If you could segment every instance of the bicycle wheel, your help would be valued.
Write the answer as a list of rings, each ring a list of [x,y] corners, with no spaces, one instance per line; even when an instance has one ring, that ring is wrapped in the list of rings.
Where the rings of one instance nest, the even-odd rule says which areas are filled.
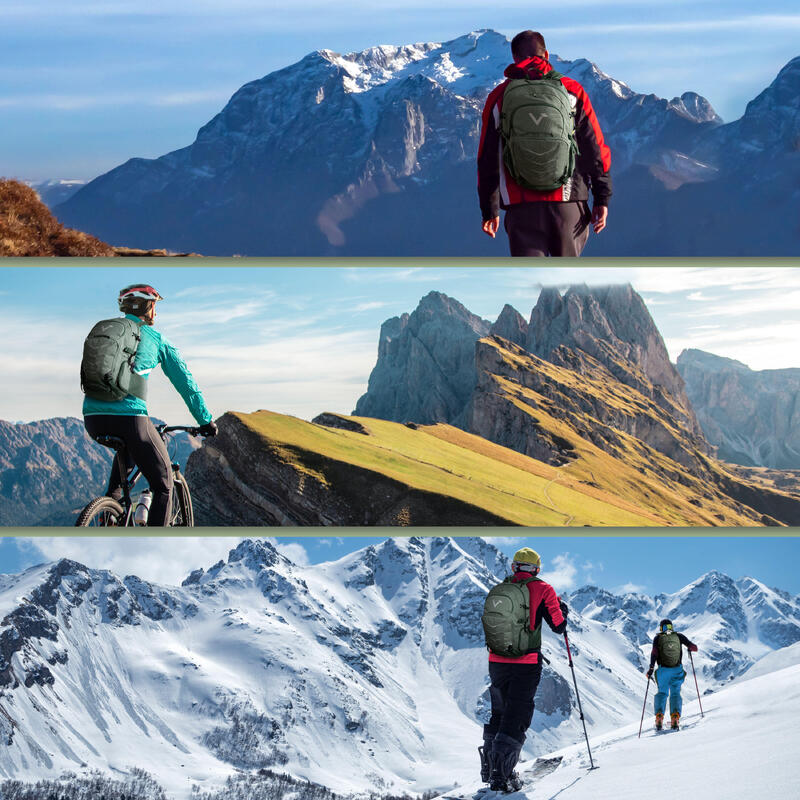
[[[125,513],[122,505],[111,497],[104,496],[95,498],[81,511],[75,524],[76,527],[108,527],[125,526]]]
[[[172,494],[172,502],[170,526],[193,527],[193,509],[189,489],[184,476],[176,469],[174,472],[174,480]]]

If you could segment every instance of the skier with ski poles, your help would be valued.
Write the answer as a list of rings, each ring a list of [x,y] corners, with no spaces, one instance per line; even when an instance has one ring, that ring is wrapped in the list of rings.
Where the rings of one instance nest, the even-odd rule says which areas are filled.
[[[655,672],[655,676],[658,689],[654,699],[655,727],[657,731],[662,730],[665,710],[668,696],[670,708],[670,729],[678,731],[682,707],[681,687],[686,675],[682,662],[682,647],[686,646],[690,653],[697,652],[698,647],[682,634],[675,631],[671,620],[663,619],[659,624],[659,631],[653,639],[649,668],[646,673],[648,680],[653,676],[654,666],[658,662],[658,668]]]
[[[512,564],[512,574],[490,591],[486,598],[482,620],[489,656],[491,715],[489,723],[484,725],[483,747],[479,748],[482,780],[489,783],[492,790],[506,792],[519,790],[521,784],[514,770],[531,723],[534,710],[534,699],[542,671],[541,637],[542,619],[557,635],[566,631],[568,608],[557,596],[553,587],[538,577],[541,566],[540,555],[530,548],[522,548],[515,553]]]

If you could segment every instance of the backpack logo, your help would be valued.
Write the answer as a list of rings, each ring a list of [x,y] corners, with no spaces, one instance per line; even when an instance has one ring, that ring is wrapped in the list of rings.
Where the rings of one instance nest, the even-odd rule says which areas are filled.
[[[493,607],[496,608],[503,603],[503,599],[493,599]]]
[[[535,125],[538,126],[540,125],[543,119],[548,118],[548,115],[544,112],[540,115],[538,117],[533,114],[533,112],[528,112],[529,116]]]

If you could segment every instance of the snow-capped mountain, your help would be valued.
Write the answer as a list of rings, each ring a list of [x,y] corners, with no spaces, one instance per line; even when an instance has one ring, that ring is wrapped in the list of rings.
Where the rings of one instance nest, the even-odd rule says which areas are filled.
[[[79,180],[49,179],[51,180],[33,181],[25,182],[38,193],[42,201],[51,209],[67,200],[88,182],[84,180]]]
[[[297,63],[242,86],[222,110],[199,131],[193,144],[153,160],[134,158],[90,183],[57,209],[61,220],[116,244],[200,252],[211,255],[498,255],[498,248],[478,230],[474,172],[482,106],[489,91],[500,81],[511,56],[506,36],[482,29],[447,42],[375,47],[345,56],[325,49],[310,54]],[[690,91],[670,100],[636,91],[584,58],[568,61],[552,56],[553,67],[585,85],[612,151],[614,179],[623,176],[619,191],[623,211],[614,213],[614,231],[590,244],[618,255],[662,254],[684,240],[672,230],[654,238],[652,225],[641,224],[653,194],[668,196],[677,187],[709,183],[732,171],[727,139],[741,136],[723,123],[706,99]],[[744,124],[750,141],[764,128],[797,131],[790,93],[782,89],[750,104],[747,119],[780,116],[780,125]],[[691,235],[704,232],[703,214],[689,226]],[[781,73],[780,87],[792,78]]]
[[[0,578],[0,738],[0,775],[29,779],[97,767],[112,773],[143,765],[176,797],[185,797],[191,784],[212,789],[234,770],[276,769],[344,792],[445,790],[470,779],[476,768],[475,752],[488,708],[488,682],[480,619],[485,593],[508,569],[507,559],[490,543],[478,538],[414,538],[385,540],[333,562],[310,567],[294,565],[267,542],[247,539],[211,569],[194,571],[179,587],[158,586],[64,560]],[[594,735],[620,727],[638,714],[649,639],[662,609],[671,609],[675,621],[702,647],[695,659],[703,691],[714,690],[753,661],[742,656],[720,672],[715,648],[739,616],[748,624],[735,635],[742,652],[748,644],[756,657],[800,638],[800,602],[746,578],[736,584],[713,572],[673,596],[616,598],[592,587],[571,595],[570,638],[587,724]],[[540,688],[527,757],[575,742],[582,736],[562,639],[545,631],[543,652],[549,659]]]
[[[581,612],[582,617],[603,623],[638,645],[642,658],[649,660],[652,639],[661,618],[671,618],[675,626],[699,646],[700,652],[695,660],[699,671],[711,687],[739,676],[766,653],[800,642],[800,599],[781,591],[769,588],[753,578],[746,577],[736,580],[713,570],[674,594],[660,594],[654,597],[634,593],[618,596],[593,586],[584,587],[569,595],[570,606]]]

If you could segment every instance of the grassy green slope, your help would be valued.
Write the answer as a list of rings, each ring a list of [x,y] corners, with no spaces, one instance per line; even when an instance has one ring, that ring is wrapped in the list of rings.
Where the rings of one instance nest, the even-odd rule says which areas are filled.
[[[668,519],[651,511],[642,509],[625,499],[574,480],[560,470],[446,425],[410,428],[402,424],[369,418],[346,417],[359,422],[369,434],[312,424],[297,418],[259,410],[250,414],[233,412],[235,416],[262,439],[271,456],[316,479],[334,490],[341,481],[347,481],[347,465],[378,473],[414,489],[447,497],[476,506],[513,524],[532,526],[647,526],[668,524]]]

